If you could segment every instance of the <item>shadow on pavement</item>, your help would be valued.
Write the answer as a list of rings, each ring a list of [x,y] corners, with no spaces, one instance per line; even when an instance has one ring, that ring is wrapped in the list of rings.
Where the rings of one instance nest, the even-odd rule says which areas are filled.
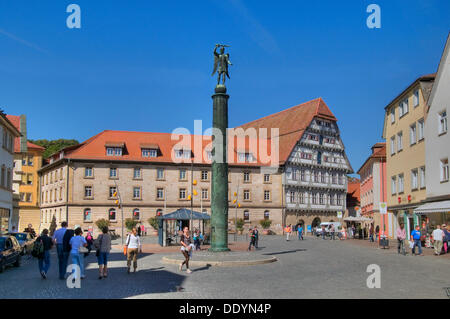
[[[292,250],[276,252],[261,254],[264,255],[275,255],[286,254],[299,252],[303,251],[307,251],[307,249],[294,249],[296,250]]]

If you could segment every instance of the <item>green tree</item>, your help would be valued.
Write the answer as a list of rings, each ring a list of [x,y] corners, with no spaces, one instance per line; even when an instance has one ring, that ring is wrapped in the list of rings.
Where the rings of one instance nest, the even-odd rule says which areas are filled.
[[[125,218],[125,225],[128,231],[131,231],[133,227],[135,227],[137,225],[138,221],[131,218],[127,218],[126,220]]]
[[[95,223],[98,228],[102,231],[104,227],[109,227],[110,223],[109,220],[104,219],[102,218],[103,219],[98,219]]]
[[[67,147],[80,144],[77,140],[71,139],[63,139],[51,140],[41,139],[39,140],[28,140],[32,143],[41,146],[45,148],[45,150],[43,153],[43,158],[45,159],[49,157],[51,155]]]
[[[244,220],[242,218],[238,218],[236,222],[236,227],[238,231],[242,231],[243,229],[244,224]]]
[[[50,225],[49,231],[49,235],[52,236],[53,236],[54,233],[57,227],[56,218],[56,217],[54,214]]]
[[[159,222],[157,218],[156,217],[152,217],[148,219],[149,224],[156,230],[158,230],[159,226]]]
[[[263,219],[260,221],[260,225],[264,228],[262,229],[269,229],[271,225],[272,221],[269,219]]]

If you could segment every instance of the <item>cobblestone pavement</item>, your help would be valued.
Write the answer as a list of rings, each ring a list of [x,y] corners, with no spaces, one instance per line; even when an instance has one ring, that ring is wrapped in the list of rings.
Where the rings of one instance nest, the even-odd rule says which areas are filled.
[[[348,241],[332,241],[306,237],[303,242],[293,238],[288,243],[282,236],[265,236],[259,242],[260,249],[251,254],[277,257],[278,261],[270,264],[233,268],[206,267],[194,268],[194,273],[179,272],[176,265],[168,265],[161,262],[164,253],[145,253],[140,256],[138,272],[134,274],[126,274],[126,262],[122,252],[116,249],[111,253],[110,270],[108,279],[98,280],[96,260],[93,252],[86,260],[87,266],[87,278],[81,281],[81,289],[68,289],[64,281],[57,279],[57,261],[55,251],[51,253],[52,261],[48,279],[43,281],[38,272],[37,261],[33,259],[24,260],[20,268],[9,267],[0,276],[0,298],[232,298],[322,298],[447,298],[444,288],[450,286],[449,259],[431,256],[401,256],[383,250],[352,243]],[[366,280],[369,275],[366,271],[369,264],[378,264],[381,269],[381,289],[367,289]]]

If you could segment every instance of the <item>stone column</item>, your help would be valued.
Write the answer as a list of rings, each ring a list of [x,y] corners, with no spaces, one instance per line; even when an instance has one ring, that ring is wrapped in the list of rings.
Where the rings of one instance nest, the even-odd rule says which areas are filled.
[[[215,93],[212,97],[213,101],[213,129],[217,130],[217,134],[221,133],[221,137],[215,138],[215,132],[213,132],[212,171],[211,196],[211,246],[210,250],[214,252],[229,251],[228,244],[228,176],[227,139],[228,117],[228,101],[229,95],[226,94],[226,89],[225,85],[217,85],[215,89]],[[216,153],[219,158],[215,159]]]

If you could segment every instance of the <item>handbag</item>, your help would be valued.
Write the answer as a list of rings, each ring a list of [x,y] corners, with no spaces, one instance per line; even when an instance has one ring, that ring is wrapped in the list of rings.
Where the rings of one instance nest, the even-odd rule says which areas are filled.
[[[123,248],[123,252],[126,257],[127,255],[127,248],[129,244],[130,239],[130,235],[128,235],[127,243]]]
[[[410,241],[409,240],[409,245],[410,249],[413,249],[414,247],[414,242]]]

